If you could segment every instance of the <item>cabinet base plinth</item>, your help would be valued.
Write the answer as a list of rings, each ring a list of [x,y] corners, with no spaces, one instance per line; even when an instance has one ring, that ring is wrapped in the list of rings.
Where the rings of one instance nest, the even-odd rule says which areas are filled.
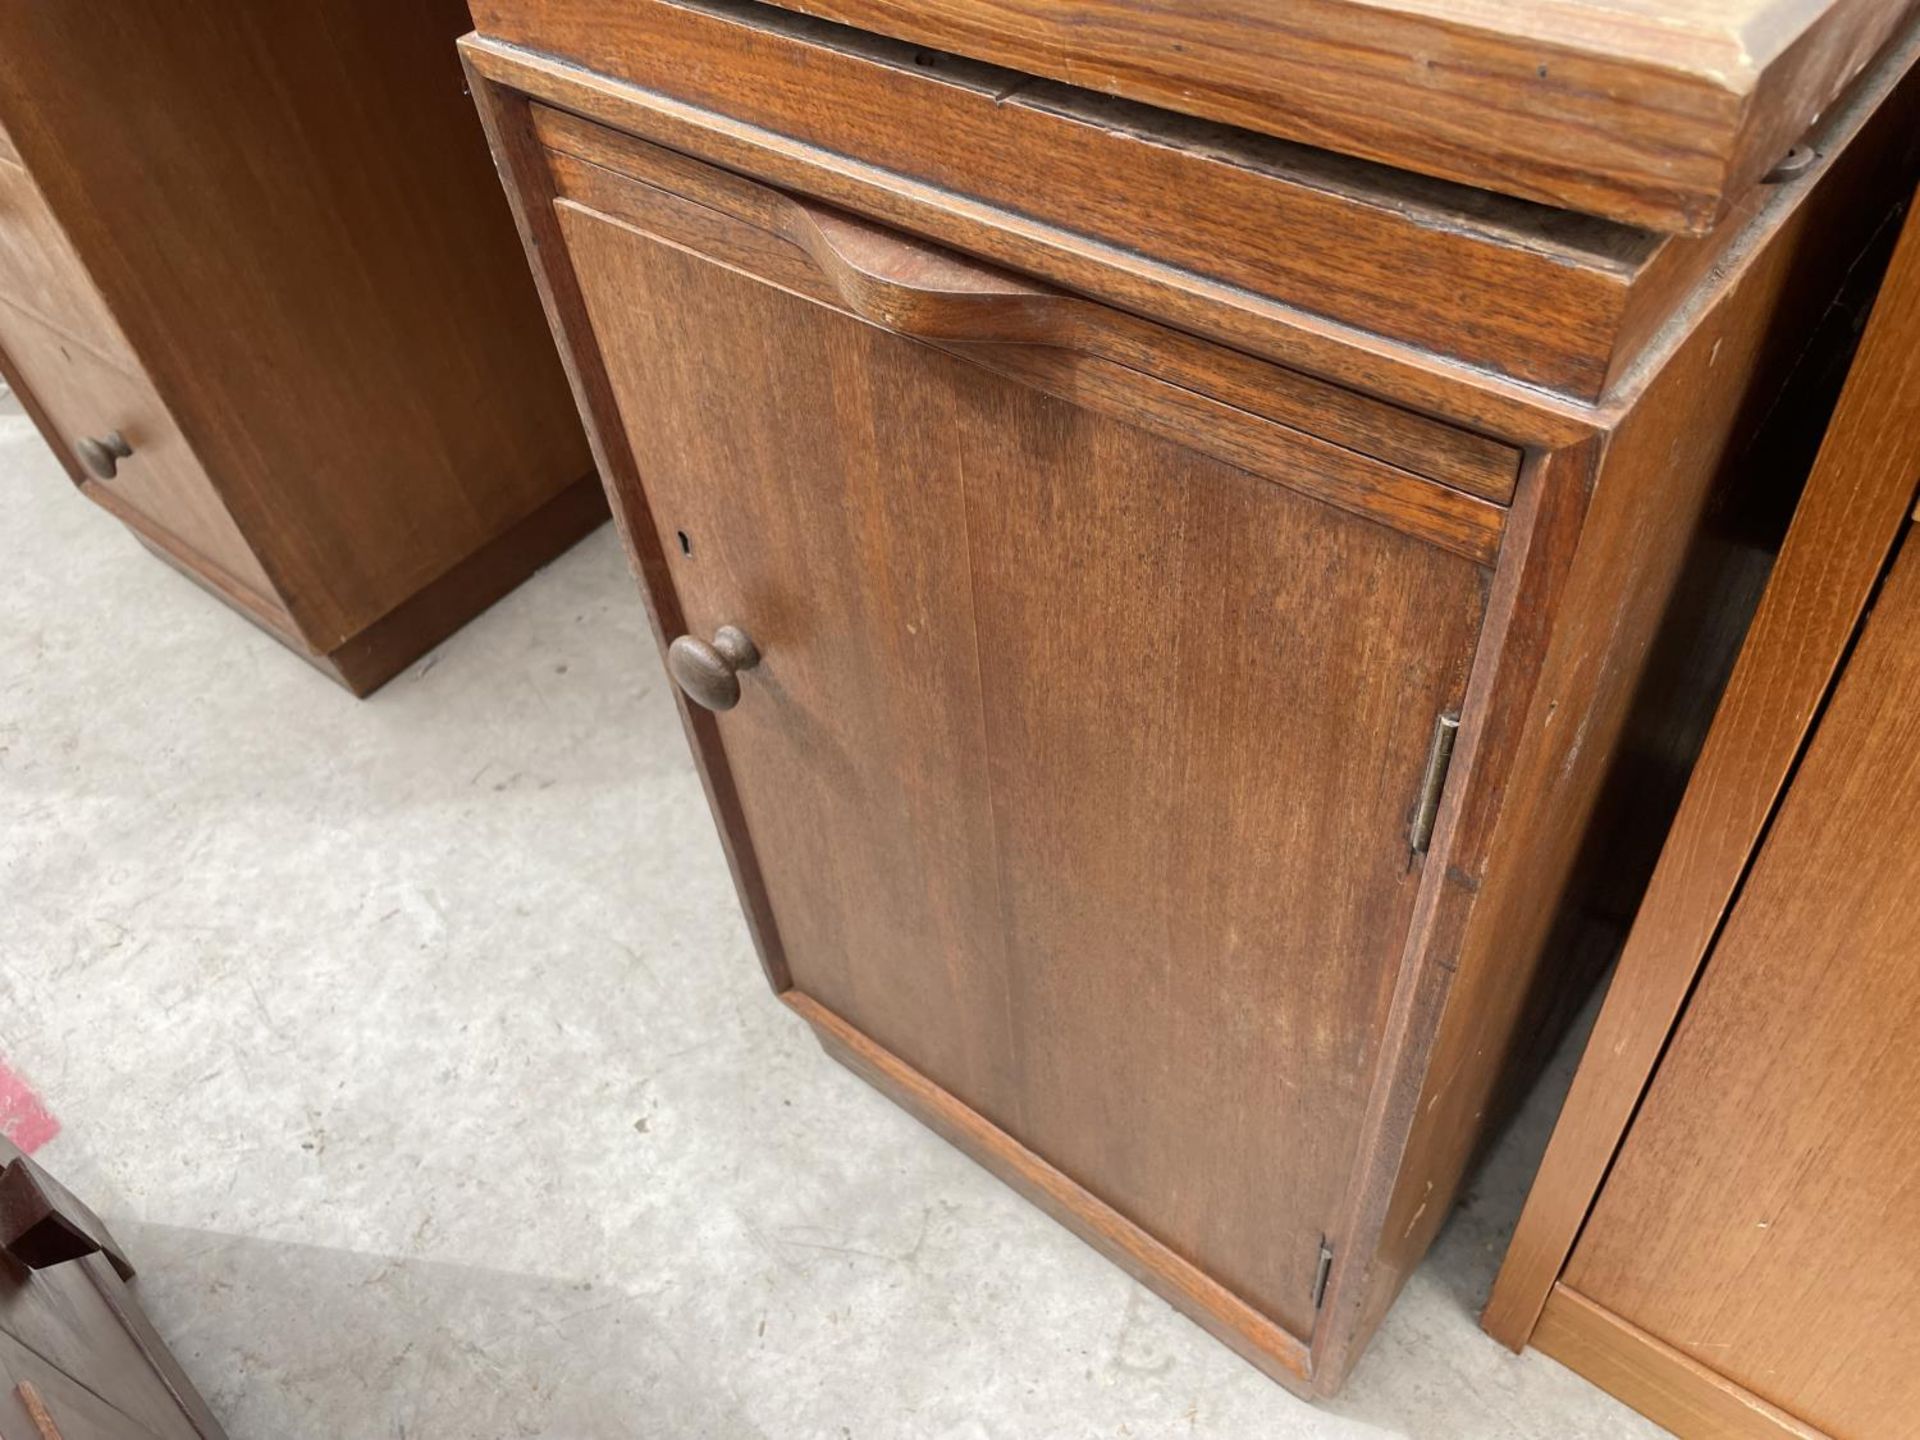
[[[1241,1300],[968,1107],[817,1002],[793,989],[780,998],[807,1021],[827,1053],[888,1097],[1272,1379],[1305,1396],[1317,1396],[1307,1344]]]
[[[609,506],[598,477],[590,472],[391,611],[329,651],[320,653],[302,644],[284,611],[268,608],[247,593],[202,572],[200,560],[124,514],[115,511],[149,551],[236,610],[356,696],[364,698],[585,537],[608,518]]]

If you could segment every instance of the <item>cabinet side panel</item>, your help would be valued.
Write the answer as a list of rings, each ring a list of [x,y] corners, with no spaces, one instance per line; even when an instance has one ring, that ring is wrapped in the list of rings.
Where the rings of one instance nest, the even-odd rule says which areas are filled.
[[[1920,464],[1920,221],[1910,210],[1901,243],[1810,479],[1669,837],[1485,1311],[1482,1327],[1515,1350],[1522,1349],[1596,1193],[1742,874],[1910,511]]]
[[[1913,925],[1913,880],[1920,833],[1920,553],[1909,537],[1881,594],[1568,1263],[1565,1283],[1691,1358],[1835,1435],[1893,1435],[1909,1428],[1920,1407],[1920,1368],[1913,1364],[1914,1313],[1920,1308],[1920,1062],[1912,1038],[1920,1009],[1920,937]]]
[[[1913,74],[1790,217],[1704,297],[1697,321],[1606,443],[1583,515],[1571,513],[1565,487],[1584,483],[1576,465],[1549,466],[1544,477],[1563,492],[1521,499],[1515,511],[1561,516],[1532,541],[1562,555],[1557,578],[1529,598],[1494,662],[1502,672],[1487,712],[1503,729],[1473,738],[1475,759],[1444,806],[1436,846],[1448,867],[1417,927],[1405,988],[1406,1042],[1375,1106],[1383,1131],[1372,1155],[1379,1169],[1355,1196],[1357,1233],[1379,1238],[1366,1276],[1336,1276],[1335,1304],[1315,1383],[1336,1386],[1446,1218],[1468,1166],[1597,969],[1591,922],[1613,927],[1638,894],[1621,895],[1609,871],[1634,870],[1643,885],[1684,776],[1669,776],[1652,802],[1603,813],[1602,800],[1619,789],[1625,737],[1650,706],[1690,734],[1666,740],[1673,754],[1695,752],[1714,697],[1688,685],[1647,692],[1648,654],[1680,617],[1673,608],[1710,509],[1772,480],[1779,458],[1751,447],[1848,269],[1912,185],[1915,137],[1906,122],[1917,89]],[[1512,543],[1510,565],[1536,564]],[[1725,658],[1701,655],[1709,675]]]
[[[0,111],[17,147],[161,397],[312,645],[325,652],[392,609],[591,470],[589,454],[465,91],[453,43],[469,24],[461,0],[347,0],[239,7],[203,0],[110,6],[24,6],[0,10]]]

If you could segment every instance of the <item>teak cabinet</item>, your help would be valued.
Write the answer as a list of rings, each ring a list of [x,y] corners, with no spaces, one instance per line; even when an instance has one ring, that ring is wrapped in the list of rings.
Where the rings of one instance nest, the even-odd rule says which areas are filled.
[[[375,687],[604,519],[606,504],[464,90],[453,42],[469,23],[461,0],[392,5],[356,0],[297,5],[143,4],[13,6],[0,13],[0,367],[77,485],[162,556],[356,693]]]
[[[1910,217],[1856,363],[1628,943],[1485,1315],[1486,1328],[1510,1345],[1536,1344],[1684,1437],[1887,1437],[1912,1433],[1920,1410],[1920,1203],[1920,1049],[1920,939],[1911,904],[1920,843],[1920,572],[1911,519],[1920,482],[1920,220]]]
[[[464,56],[668,663],[769,982],[831,1051],[1281,1381],[1317,1394],[1336,1388],[1438,1227],[1480,1140],[1604,955],[1623,877],[1643,877],[1772,537],[1744,502],[1807,460],[1799,422],[1828,390],[1835,295],[1910,185],[1920,153],[1913,34],[1903,34],[1822,123],[1812,164],[1728,205],[1740,218],[1703,236],[1635,230],[1284,145],[752,4],[480,0]]]

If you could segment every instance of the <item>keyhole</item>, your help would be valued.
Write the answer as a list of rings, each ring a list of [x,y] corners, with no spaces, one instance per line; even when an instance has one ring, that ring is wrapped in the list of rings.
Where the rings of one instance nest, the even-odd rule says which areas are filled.
[[[691,543],[690,538],[684,530],[677,530],[676,534],[680,550],[684,556],[691,556]]]

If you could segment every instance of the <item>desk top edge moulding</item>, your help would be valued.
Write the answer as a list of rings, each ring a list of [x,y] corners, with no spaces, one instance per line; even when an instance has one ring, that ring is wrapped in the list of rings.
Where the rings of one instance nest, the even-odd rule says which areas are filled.
[[[653,624],[768,982],[828,1051],[1278,1381],[1311,1396],[1337,1390],[1450,1209],[1468,1168],[1610,956],[1650,868],[1773,551],[1854,334],[1848,322],[1920,169],[1920,37],[1906,7],[1698,5],[1698,35],[1739,33],[1749,55],[1716,178],[1662,216],[1624,208],[1616,175],[1588,162],[1576,215],[1397,153],[1385,104],[1377,144],[1339,155],[1153,106],[1162,96],[1076,69],[1077,90],[976,39],[915,33],[976,8],[848,6],[823,19],[741,0],[478,0],[462,55]],[[1457,18],[1333,0],[1290,15],[1451,33]],[[1546,8],[1562,71],[1609,33],[1595,4]],[[1709,43],[1630,58],[1631,66],[1689,74]],[[1480,20],[1517,28],[1521,6],[1485,3]],[[1761,179],[1795,143],[1807,162]]]
[[[1232,0],[1199,8],[1129,0],[777,0],[784,8],[1040,77],[1494,192],[1654,230],[1698,234],[1714,228],[1744,191],[1770,169],[1914,13],[1914,0],[1281,0]],[[481,33],[502,34],[490,21],[499,8],[481,3],[474,10]]]
[[[1705,234],[1667,233],[1509,197],[1007,70],[748,0],[687,0],[610,8],[589,0],[474,0],[479,35],[525,50],[524,63],[542,72],[550,102],[592,118],[597,104],[620,108],[606,82],[622,80],[647,92],[658,111],[649,138],[683,149],[691,126],[709,132],[702,152],[719,163],[763,132],[787,142],[797,166],[829,166],[837,202],[868,210],[874,185],[891,192],[888,220],[953,245],[979,243],[958,196],[1000,206],[1001,261],[1023,271],[1078,260],[1049,278],[1170,319],[1307,371],[1363,353],[1377,360],[1369,382],[1393,381],[1416,409],[1459,410],[1446,390],[1467,384],[1509,413],[1541,411],[1543,391],[1573,403],[1561,413],[1583,417],[1588,406],[1629,398],[1678,329],[1670,322],[1706,279],[1737,264],[1734,249],[1796,206],[1820,162],[1874,111],[1911,62],[1912,25],[1878,40],[1879,63],[1782,140],[1766,169],[1730,194],[1724,219]],[[1158,224],[1151,244],[1140,244],[1140,209],[1196,199],[1178,226]],[[900,178],[916,181],[917,216],[907,214]],[[1795,165],[1771,171],[1799,143]],[[702,58],[728,55],[726,70]]]

